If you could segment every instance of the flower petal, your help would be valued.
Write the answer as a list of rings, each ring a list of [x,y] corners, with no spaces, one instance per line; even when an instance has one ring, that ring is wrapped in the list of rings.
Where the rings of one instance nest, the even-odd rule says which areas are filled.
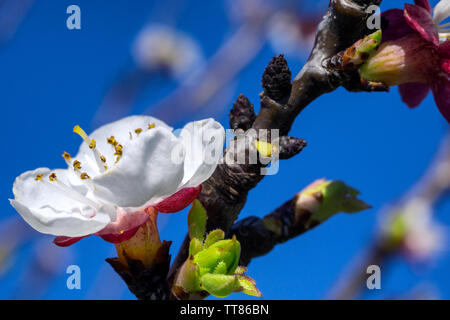
[[[429,87],[425,84],[421,83],[406,83],[398,86],[399,90],[402,100],[402,101],[406,103],[410,108],[414,108],[418,106],[426,97],[429,91]]]
[[[450,123],[450,79],[447,78],[449,77],[442,77],[433,87],[433,92],[435,101],[439,110],[446,120]]]
[[[57,236],[53,241],[54,244],[61,247],[67,247],[79,241],[88,236],[79,237],[75,237]]]
[[[382,18],[388,21],[388,25],[386,29],[385,27],[382,32],[382,42],[396,40],[405,36],[409,34],[413,31],[406,21],[403,14],[403,10],[397,9],[392,9],[384,12],[381,15]]]
[[[446,41],[446,42],[440,44],[439,49],[438,47],[438,52],[441,57],[445,58],[450,59],[450,41]]]
[[[182,183],[182,188],[195,187],[199,185],[210,177],[214,171],[223,154],[223,149],[225,134],[224,128],[217,122],[212,119],[205,119],[205,120],[188,123],[182,130],[180,134],[180,138],[183,142],[186,152],[184,163],[184,175]]]
[[[11,205],[18,211],[26,222],[39,232],[59,236],[79,237],[88,235],[96,232],[104,228],[110,221],[113,214],[111,207],[107,206],[98,205],[87,197],[87,188],[82,185],[77,185],[73,184],[73,180],[76,176],[67,170],[50,170],[46,168],[41,168],[35,170],[26,172],[17,178],[14,184],[13,189],[15,199],[10,201]],[[51,182],[47,179],[50,172],[55,173],[58,181]],[[37,174],[45,174],[41,181],[36,180]],[[63,184],[67,187],[60,188],[57,183]]]
[[[96,233],[96,235],[105,236],[112,234],[121,235],[128,231],[133,229],[138,228],[147,221],[149,217],[147,213],[143,210],[131,212],[128,212],[121,208],[117,212],[116,219],[110,223],[102,230]]]
[[[425,9],[431,14],[431,7],[428,0],[416,0],[414,1],[416,5],[423,7]]]
[[[163,198],[171,195],[176,192],[183,178],[183,163],[177,163],[171,160],[171,156],[172,150],[178,148],[181,143],[180,139],[176,138],[171,131],[162,127],[141,132],[139,137],[128,141],[123,146],[123,154],[119,161],[114,166],[104,173],[93,178],[93,181],[95,186],[94,195],[104,200],[121,207],[141,208],[155,203]]]
[[[96,147],[100,154],[104,156],[106,160],[106,165],[110,168],[114,166],[116,160],[115,149],[112,145],[107,142],[107,138],[114,137],[117,142],[125,147],[128,142],[139,137],[143,133],[147,132],[149,125],[154,124],[156,128],[164,128],[172,132],[172,128],[167,125],[162,121],[150,116],[131,116],[102,126],[89,135],[89,138],[96,140]],[[92,151],[86,143],[82,143],[75,159],[81,162],[82,170],[83,172],[87,172],[91,177],[94,177],[100,173]],[[135,130],[139,130],[140,128],[142,132],[138,134]]]
[[[185,208],[195,200],[202,190],[201,186],[194,188],[186,188],[182,189],[176,193],[169,197],[165,199],[153,207],[158,211],[164,213],[172,213],[180,211]]]
[[[417,31],[424,39],[432,43],[436,46],[440,45],[439,44],[439,36],[436,27],[430,14],[427,10],[420,6],[408,4],[405,4],[404,15],[405,18],[410,27]]]
[[[443,21],[448,17],[450,16],[450,1],[446,0],[442,0],[434,7],[433,14],[433,20],[436,25],[440,24]]]
[[[135,235],[138,230],[139,230],[140,226],[137,226],[137,227],[127,230],[122,233],[114,234],[116,233],[100,235],[101,238],[106,241],[114,244],[122,242],[128,240]]]

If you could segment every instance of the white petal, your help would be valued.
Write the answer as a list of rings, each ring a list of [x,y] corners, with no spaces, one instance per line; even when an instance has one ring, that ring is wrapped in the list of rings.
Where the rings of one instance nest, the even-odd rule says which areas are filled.
[[[114,215],[112,207],[101,207],[100,203],[95,209],[89,204],[94,202],[86,197],[89,191],[80,181],[77,185],[77,177],[67,170],[50,170],[46,168],[41,168],[35,170],[26,172],[17,178],[14,184],[13,191],[15,196],[15,200],[10,200],[11,205],[20,213],[24,220],[39,232],[61,236],[77,237],[92,234],[102,229],[111,221],[110,217]],[[56,183],[48,181],[48,174],[52,172],[56,173],[58,181],[67,186],[67,190],[58,187]],[[41,181],[35,181],[37,174],[45,174]]]
[[[184,166],[184,175],[181,188],[192,187],[196,187],[206,180],[211,176],[223,154],[223,149],[225,133],[224,128],[217,122],[212,119],[205,119],[205,120],[188,123],[182,130],[180,135],[186,150],[186,156]]]
[[[164,128],[170,131],[173,129],[162,121],[150,116],[131,116],[105,125],[99,128],[89,135],[89,138],[95,140],[97,149],[106,159],[106,164],[109,168],[113,167],[116,160],[115,151],[113,146],[107,143],[107,139],[113,136],[119,144],[124,146],[141,135],[136,133],[135,130],[142,129],[142,132],[147,132],[149,124],[155,124],[155,128]],[[92,151],[86,143],[82,143],[75,159],[81,162],[83,172],[87,172],[92,177],[100,173]]]
[[[436,25],[436,26],[446,19],[446,18],[450,17],[450,1],[448,0],[442,0],[434,7],[433,16],[433,20]]]
[[[118,163],[105,173],[94,178],[93,180],[95,187],[94,193],[97,197],[121,207],[139,208],[146,205],[154,204],[157,200],[175,193],[183,177],[183,162],[179,163],[171,161],[171,154],[173,149],[179,148],[181,144],[181,140],[175,137],[171,131],[162,127],[144,131],[138,137],[131,140],[124,144],[123,154]]]

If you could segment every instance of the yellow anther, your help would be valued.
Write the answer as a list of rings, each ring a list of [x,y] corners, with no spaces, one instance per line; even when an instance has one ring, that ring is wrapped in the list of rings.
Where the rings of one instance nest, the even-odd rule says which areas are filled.
[[[44,174],[38,174],[35,179],[37,181],[43,180],[42,179],[44,176]]]
[[[91,141],[89,145],[90,150],[91,149],[94,149],[96,146],[96,141],[93,139],[91,139]]]
[[[56,181],[57,179],[57,177],[55,173],[51,173],[49,177],[49,180],[52,181]]]
[[[81,162],[77,160],[76,159],[73,163],[73,167],[75,170],[79,170],[83,167],[81,167]]]
[[[80,176],[81,179],[83,180],[90,179],[90,176],[86,173],[82,173]]]
[[[65,152],[64,152],[62,156],[66,161],[70,161],[71,159],[71,155],[69,153]]]
[[[123,153],[123,146],[119,144],[115,147],[115,151],[114,155],[119,156],[121,156]]]
[[[100,158],[103,163],[106,163],[106,158],[103,156],[100,157]]]
[[[124,230],[120,230],[120,234],[124,234]]]
[[[148,129],[151,129],[155,128],[155,123],[152,123],[148,125]]]
[[[107,138],[107,143],[113,145],[113,146],[117,146],[118,144],[118,142],[116,141],[114,136],[109,137],[111,138]]]
[[[105,171],[109,169],[108,168],[106,165],[104,167]]]
[[[135,129],[135,132],[138,136],[143,130],[141,128],[137,128],[139,129]]]

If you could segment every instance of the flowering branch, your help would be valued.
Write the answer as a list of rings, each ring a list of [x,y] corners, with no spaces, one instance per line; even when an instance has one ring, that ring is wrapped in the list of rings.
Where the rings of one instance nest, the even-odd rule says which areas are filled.
[[[279,129],[282,137],[287,135],[295,119],[302,110],[314,100],[323,94],[330,92],[342,86],[352,91],[373,90],[372,88],[362,88],[359,75],[352,72],[346,72],[331,70],[324,67],[324,61],[350,46],[357,40],[370,33],[366,25],[368,14],[365,10],[371,5],[379,5],[382,0],[331,0],[328,10],[318,28],[315,44],[308,61],[290,85],[286,85],[286,78],[291,75],[283,56],[274,58],[264,72],[262,84],[264,89],[260,100],[261,108],[251,127],[256,130],[263,129]],[[246,201],[248,192],[258,184],[264,176],[260,174],[262,164],[231,164],[224,163],[219,165],[211,178],[204,183],[199,199],[207,211],[208,215],[207,231],[219,228],[226,232],[230,231]],[[189,239],[187,236],[169,272],[169,277],[173,276],[175,272],[187,258],[188,252]],[[232,150],[228,149],[223,158],[227,158]],[[232,158],[239,155],[232,154]]]

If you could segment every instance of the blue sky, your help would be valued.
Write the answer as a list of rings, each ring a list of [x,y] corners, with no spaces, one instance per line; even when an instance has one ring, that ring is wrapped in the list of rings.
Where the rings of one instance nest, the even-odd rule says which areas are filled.
[[[342,179],[362,192],[362,198],[375,208],[355,215],[339,214],[316,229],[276,248],[270,255],[255,260],[250,264],[249,273],[257,282],[266,299],[321,299],[355,255],[371,241],[379,217],[376,213],[386,204],[395,200],[417,180],[428,165],[448,125],[440,115],[430,95],[418,109],[410,110],[402,103],[396,88],[392,88],[391,93],[352,93],[339,89],[314,101],[296,120],[290,134],[307,140],[308,146],[299,156],[281,163],[279,174],[265,178],[251,193],[240,217],[252,215],[262,216],[274,209],[317,178]],[[76,123],[90,130],[93,117],[107,90],[118,76],[133,66],[129,49],[139,29],[147,22],[168,22],[174,17],[173,8],[150,1],[59,1],[41,0],[36,2],[11,42],[0,51],[0,102],[4,113],[2,127],[4,149],[1,156],[0,221],[18,215],[9,204],[13,180],[22,172],[39,167],[59,168],[65,165],[60,155],[64,151],[76,153],[80,140],[71,130]],[[55,261],[56,276],[40,297],[45,299],[134,298],[103,260],[115,254],[113,246],[93,236],[67,249],[70,253],[61,261]],[[450,278],[447,273],[450,263],[450,254],[446,251],[432,265],[412,267],[399,258],[382,275],[382,291],[364,296],[368,299],[406,293],[421,283],[433,285],[441,298],[450,299]],[[199,42],[206,57],[211,56],[233,29],[226,15],[224,1],[209,1],[191,0],[176,17],[178,27],[194,36]],[[0,299],[15,297],[27,287],[27,281],[35,281],[29,259],[52,237],[39,237],[44,240],[28,242],[16,256],[16,266],[0,279]],[[275,52],[267,45],[231,86],[232,93],[226,102],[230,106],[239,93],[244,93],[257,105],[262,71]],[[173,241],[172,254],[176,253],[186,231],[186,211],[160,218],[161,238]],[[138,98],[133,113],[138,113],[167,95],[176,85],[175,81],[159,81]],[[82,11],[82,30],[70,31],[65,27],[66,9],[69,4],[78,4]],[[65,286],[67,264],[78,264],[82,271],[82,289],[69,291]],[[437,210],[436,218],[448,227],[450,203],[447,199]],[[294,55],[287,55],[293,74],[300,70],[304,61]],[[206,109],[201,115],[213,115],[228,128],[227,111],[211,114]],[[325,13],[327,1],[304,7],[309,10],[316,6]],[[387,1],[382,9],[402,5],[403,1]],[[197,118],[197,114],[188,114],[183,122]],[[244,299],[244,294],[234,294],[231,298]],[[172,124],[181,127],[182,122]]]

